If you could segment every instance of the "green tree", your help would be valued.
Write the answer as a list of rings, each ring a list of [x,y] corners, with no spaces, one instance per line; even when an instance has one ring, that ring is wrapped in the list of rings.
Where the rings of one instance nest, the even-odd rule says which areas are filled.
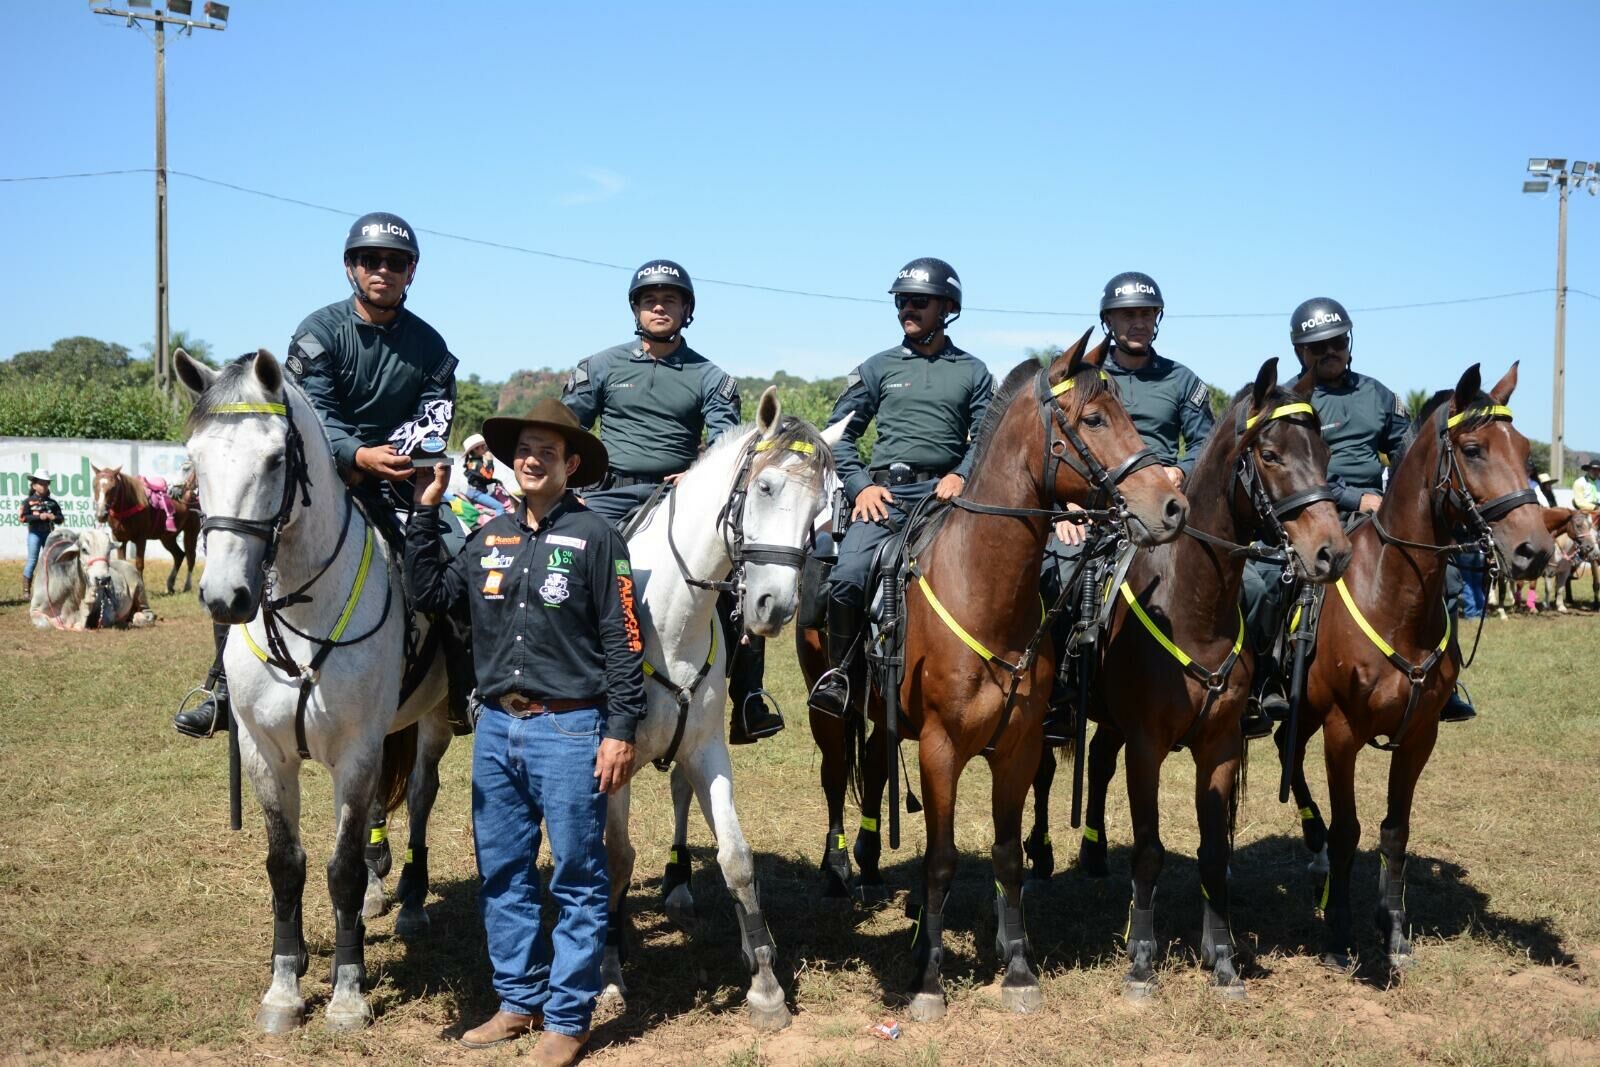
[[[18,353],[0,364],[0,379],[27,382],[51,381],[76,383],[82,385],[92,383],[110,385],[125,384],[131,359],[129,350],[124,346],[85,336],[58,339],[48,350],[32,350]]]
[[[449,442],[450,449],[459,449],[463,440],[467,437],[481,432],[483,422],[495,413],[495,386],[484,383],[474,374],[463,380],[458,380],[453,422]]]
[[[1431,395],[1428,391],[1421,389],[1412,389],[1407,391],[1405,399],[1406,407],[1413,422],[1419,420],[1423,409]]]
[[[1207,383],[1209,402],[1213,418],[1220,418],[1230,405],[1232,397],[1227,391],[1216,385]]]
[[[1047,345],[1036,348],[1025,348],[1024,353],[1025,357],[1037,361],[1043,366],[1048,366],[1065,351],[1059,346]]]

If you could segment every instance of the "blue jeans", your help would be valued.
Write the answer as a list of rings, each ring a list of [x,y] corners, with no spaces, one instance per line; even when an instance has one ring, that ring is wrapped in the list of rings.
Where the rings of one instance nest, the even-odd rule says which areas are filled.
[[[49,532],[48,528],[41,532],[30,527],[27,533],[27,560],[24,567],[23,576],[25,581],[30,581],[34,575],[39,557]]]
[[[490,516],[510,512],[510,508],[504,505],[490,493],[473,488],[468,488],[464,495],[474,506],[485,510]]]
[[[610,884],[603,838],[607,795],[598,791],[594,771],[603,723],[603,713],[594,707],[517,719],[489,701],[477,722],[472,775],[474,838],[481,881],[480,900],[500,1010],[544,1016],[544,1029],[574,1037],[588,1030],[600,988]],[[555,862],[548,891],[560,909],[549,944],[540,937],[541,890],[537,865],[543,820]]]
[[[1479,618],[1486,608],[1486,594],[1487,572],[1484,554],[1477,550],[1458,554],[1454,560],[1463,582],[1460,603],[1460,616],[1467,618]]]

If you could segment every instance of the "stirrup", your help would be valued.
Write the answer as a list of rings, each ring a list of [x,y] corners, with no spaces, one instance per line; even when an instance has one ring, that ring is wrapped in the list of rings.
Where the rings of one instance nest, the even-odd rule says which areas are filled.
[[[209,739],[215,735],[220,717],[220,706],[216,701],[216,691],[202,684],[194,687],[181,697],[177,710],[174,714],[174,719],[201,705],[208,699],[213,700],[213,712],[209,729],[204,735],[192,734],[179,730],[186,736]],[[190,707],[189,702],[196,694],[202,694],[202,699]]]
[[[771,691],[763,686],[746,694],[745,698],[738,710],[738,715],[744,736],[753,742],[774,736],[785,728],[781,705]],[[751,730],[748,715],[751,700],[761,700],[764,696],[770,703],[769,710],[776,720],[776,724],[758,732]]]
[[[808,697],[808,708],[841,720],[847,717],[851,704],[852,696],[848,664],[842,664],[829,669],[819,676],[811,691],[812,696],[837,674],[843,680],[844,696],[840,711],[836,713],[828,708],[817,707]]]

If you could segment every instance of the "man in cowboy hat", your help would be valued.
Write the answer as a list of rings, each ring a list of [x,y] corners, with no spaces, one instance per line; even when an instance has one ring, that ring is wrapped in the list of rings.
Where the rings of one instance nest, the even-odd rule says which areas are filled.
[[[54,526],[64,521],[64,516],[59,504],[50,494],[51,474],[43,468],[32,471],[28,479],[30,492],[21,505],[18,521],[27,526],[27,558],[23,574],[23,598],[31,598],[31,583],[42,548]]]
[[[1600,510],[1600,458],[1592,458],[1580,466],[1581,473],[1573,482],[1573,505],[1575,509],[1592,514]]]
[[[541,400],[527,419],[492,417],[482,427],[488,449],[512,469],[523,494],[519,513],[498,515],[471,535],[464,548],[449,561],[442,560],[440,503],[450,476],[446,466],[418,488],[404,556],[408,578],[419,608],[443,612],[465,601],[472,618],[473,657],[482,703],[474,744],[472,810],[483,914],[499,1009],[491,1019],[461,1036],[467,1046],[485,1049],[543,1028],[533,1059],[540,1064],[573,1064],[583,1051],[599,991],[610,885],[603,840],[606,798],[627,784],[634,767],[634,734],[644,714],[642,647],[626,545],[610,523],[576,499],[568,484],[591,484],[607,470],[607,450],[561,402]],[[561,908],[548,948],[541,944],[538,859],[542,820],[555,861],[549,889]]]

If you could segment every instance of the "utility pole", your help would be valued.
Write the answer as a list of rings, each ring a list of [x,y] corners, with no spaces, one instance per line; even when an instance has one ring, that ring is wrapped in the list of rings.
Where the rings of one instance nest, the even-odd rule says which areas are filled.
[[[1569,169],[1566,160],[1555,158],[1533,158],[1528,161],[1528,173],[1536,177],[1524,181],[1523,193],[1546,193],[1552,180],[1556,183],[1559,201],[1556,279],[1552,427],[1550,449],[1551,474],[1559,485],[1564,476],[1564,347],[1567,294],[1566,275],[1566,241],[1569,192],[1574,185],[1581,187],[1586,183],[1592,197],[1600,186],[1600,164],[1576,160]]]
[[[165,9],[143,12],[96,6],[93,13],[125,18],[130,29],[143,21],[151,22],[154,28],[155,72],[156,330],[153,352],[156,386],[166,396],[172,394],[173,376],[169,349],[170,341],[167,236],[167,181],[165,89],[166,24],[177,25],[179,35],[201,28],[220,31],[226,28],[230,5],[208,2],[204,6],[205,22],[191,19],[193,0],[166,0]],[[131,8],[151,8],[151,0],[127,0]]]

